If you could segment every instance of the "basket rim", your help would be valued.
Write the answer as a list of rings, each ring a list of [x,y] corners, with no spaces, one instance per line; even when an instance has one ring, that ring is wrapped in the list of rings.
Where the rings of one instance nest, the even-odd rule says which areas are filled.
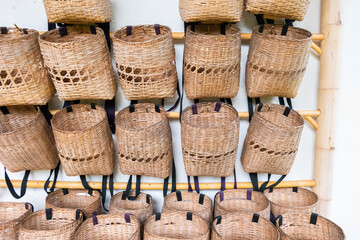
[[[50,193],[46,196],[45,200],[46,204],[48,201],[54,197],[59,196],[63,197],[65,196],[70,197],[69,195],[77,196],[75,195],[78,193],[87,193],[86,197],[88,197],[93,200],[95,200],[90,203],[88,205],[87,203],[85,207],[90,205],[94,203],[99,199],[100,199],[101,195],[98,191],[93,191],[93,195],[88,194],[88,190],[80,189],[68,189],[68,194],[64,195],[62,191],[62,189],[57,189],[57,190]],[[60,208],[52,203],[48,203],[59,208]],[[62,206],[61,208],[63,208]]]
[[[118,204],[114,204],[114,200],[115,201],[119,200],[122,201],[126,201],[126,199],[124,200],[121,199],[122,195],[123,195],[124,191],[123,191],[118,192],[118,193],[111,197],[110,201],[110,205],[114,208],[124,211],[129,210],[139,210],[144,209],[151,208],[153,204],[153,200],[151,195],[146,193],[140,192],[139,196],[147,197],[145,196],[149,195],[150,199],[150,203],[145,202],[141,202],[141,204],[146,203],[144,204],[148,204],[144,207],[136,209],[132,209],[120,208]],[[135,193],[135,191],[130,191],[130,194]],[[112,202],[113,204],[111,204]]]
[[[191,26],[188,26],[186,30],[188,35],[188,33],[194,36],[195,37],[200,37],[217,38],[223,38],[234,37],[237,35],[241,36],[241,29],[235,26],[232,25],[227,28],[229,29],[236,30],[234,31],[236,32],[232,33],[225,32],[225,35],[221,34],[213,35],[215,34],[206,34],[194,31],[191,30]],[[204,24],[200,26],[211,26],[214,24]]]
[[[82,37],[80,40],[79,38],[71,40],[72,41],[56,42],[50,41],[45,38],[48,36],[56,32],[58,33],[59,31],[59,29],[55,29],[48,31],[45,32],[39,35],[38,39],[39,43],[43,43],[48,45],[52,45],[53,47],[57,46],[73,44],[78,43],[82,43],[87,44],[90,39],[95,39],[105,35],[102,29],[98,27],[96,27],[96,34],[86,33],[79,33],[77,30],[73,31],[77,33],[71,34],[68,35],[82,35]],[[61,38],[60,34],[59,33],[58,37]]]
[[[287,42],[285,41],[300,42],[306,42],[312,39],[313,36],[311,32],[305,29],[297,27],[290,26],[288,29],[288,31],[297,31],[301,34],[308,37],[301,39],[287,39],[286,36],[276,35],[260,33],[259,31],[260,25],[253,27],[253,36],[270,39],[277,39],[275,40],[280,41]],[[264,28],[270,27],[275,28],[282,28],[283,25],[269,24],[264,24]]]
[[[173,212],[174,211],[183,212],[187,212],[190,210],[183,210],[175,208],[170,208],[167,203],[168,203],[167,199],[168,199],[174,195],[176,195],[176,192],[171,192],[171,193],[166,195],[163,202],[163,208],[165,207],[169,210]],[[205,212],[209,210],[209,208],[212,209],[212,202],[211,198],[204,194],[204,198],[209,200],[210,201],[210,205],[204,209],[200,211],[196,210],[191,212],[193,212],[195,214],[197,214]],[[180,191],[181,193],[181,194],[197,196],[197,195],[201,195],[195,192],[184,191]],[[192,199],[192,201],[195,201],[195,199]],[[205,204],[205,201],[204,202]]]
[[[18,40],[31,37],[37,37],[39,34],[37,30],[28,28],[20,28],[21,30],[26,29],[28,33],[29,34],[25,34],[23,31],[19,31],[19,29],[14,27],[6,27],[7,31],[8,30],[7,34],[2,34],[0,35],[4,38],[0,38],[0,40],[4,41],[5,42],[7,41]],[[5,38],[6,36],[10,36],[13,35],[18,36],[15,38]]]
[[[26,205],[25,207],[26,202],[0,202],[0,209],[4,208],[15,208],[22,207],[24,208],[24,212],[18,217],[8,221],[0,223],[0,231],[1,231],[9,227],[13,227],[13,223],[14,224],[22,219],[24,215],[28,213],[32,213],[32,207],[28,209],[26,209]]]

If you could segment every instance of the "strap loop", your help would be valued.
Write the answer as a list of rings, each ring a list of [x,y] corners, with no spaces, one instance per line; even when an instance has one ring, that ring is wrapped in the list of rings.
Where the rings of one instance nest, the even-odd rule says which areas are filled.
[[[176,191],[177,202],[178,201],[182,201],[182,196],[180,191]]]
[[[216,107],[215,105],[214,111],[219,112],[221,108],[222,104],[222,103],[223,102],[220,101],[216,102]]]
[[[161,218],[161,213],[156,213],[155,220],[156,221],[160,220]]]
[[[126,26],[126,32],[127,36],[130,36],[132,33],[132,26]]]
[[[45,210],[46,214],[46,218],[47,220],[51,220],[52,218],[53,213],[52,210],[54,209],[51,208],[49,208]]]
[[[68,35],[67,27],[65,26],[63,26],[59,28],[59,32],[61,37]]]
[[[93,225],[97,225],[98,224],[97,213],[95,210],[92,215],[92,217]]]
[[[131,222],[130,215],[132,214],[128,213],[125,213],[125,216],[124,216],[126,223],[130,223]]]
[[[193,104],[192,107],[192,111],[193,115],[198,114],[197,108],[197,104]]]
[[[316,213],[312,213],[311,216],[310,220],[310,224],[316,225],[318,217],[318,214]]]
[[[22,181],[20,191],[20,195],[18,195],[15,191],[11,181],[7,173],[7,171],[5,167],[4,166],[5,180],[6,184],[11,194],[14,198],[19,199],[21,198],[25,195],[27,186],[28,179],[30,172],[30,170],[26,170]]]
[[[28,211],[31,207],[31,211],[34,212],[34,207],[31,203],[27,202],[25,203],[25,207]]]
[[[69,194],[69,190],[66,188],[62,188],[63,195],[65,195]]]
[[[160,28],[160,25],[158,24],[154,24],[155,31],[156,35],[162,34],[161,33]]]
[[[187,220],[193,221],[192,220],[192,213],[191,212],[187,212]]]
[[[9,114],[10,113],[7,107],[5,106],[1,106],[0,109],[1,112],[5,115]]]
[[[0,30],[1,30],[1,34],[7,34],[8,32],[8,31],[7,27],[1,27]]]
[[[259,214],[254,213],[252,218],[252,222],[258,223],[259,219]]]

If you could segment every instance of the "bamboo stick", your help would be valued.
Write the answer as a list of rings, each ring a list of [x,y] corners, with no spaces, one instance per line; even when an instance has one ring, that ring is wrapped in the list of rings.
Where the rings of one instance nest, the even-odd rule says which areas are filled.
[[[312,49],[321,56],[322,54],[322,50],[318,45],[313,42],[312,43]]]
[[[320,129],[319,128],[319,127],[316,121],[310,116],[304,116],[304,117],[315,129],[316,130]]]

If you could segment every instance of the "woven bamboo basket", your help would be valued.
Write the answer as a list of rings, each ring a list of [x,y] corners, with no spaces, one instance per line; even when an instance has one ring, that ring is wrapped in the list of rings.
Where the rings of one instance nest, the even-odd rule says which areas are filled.
[[[345,235],[342,229],[337,225],[331,221],[323,217],[316,214],[303,214],[291,213],[287,213],[277,219],[276,224],[280,232],[281,240],[311,239],[322,239],[341,240],[345,240]]]
[[[237,27],[229,26],[225,27],[225,35],[221,34],[220,25],[200,25],[195,27],[195,32],[188,27],[185,41],[184,68],[184,82],[187,99],[193,99],[213,97],[228,98],[236,97],[239,89],[240,73],[241,47],[241,32]]]
[[[318,197],[315,193],[304,188],[300,188],[294,187],[296,188],[282,188],[268,189],[264,191],[265,196],[269,199],[271,207],[271,211],[274,215],[276,217],[280,215],[283,215],[288,212],[293,213],[304,214],[319,213],[320,208],[319,203]]]
[[[77,104],[71,106],[71,111],[69,112],[69,108],[63,108],[55,114],[52,120],[52,125],[60,160],[64,168],[66,175],[70,176],[85,175],[112,175],[115,161],[115,150],[111,132],[106,113],[104,109],[97,105],[91,104]]]
[[[185,22],[200,22],[211,23],[234,22],[240,22],[243,12],[244,4],[244,0],[224,0],[220,1],[216,0],[180,0],[179,4],[180,12],[181,19]]]
[[[138,104],[125,108],[118,113],[116,117],[116,133],[118,157],[121,173],[128,175],[142,175],[155,177],[164,179],[170,175],[173,158],[172,145],[172,136],[167,114],[163,107],[153,104]]]
[[[311,51],[312,35],[309,31],[299,28],[289,27],[286,37],[281,35],[282,29],[282,25],[264,25],[264,29],[262,33],[259,32],[260,27],[258,26],[253,29],[253,33],[251,38],[249,52],[246,67],[246,88],[248,97],[277,96],[291,98],[296,96],[305,73]]]
[[[232,240],[245,239],[268,240],[279,240],[280,236],[278,231],[274,225],[268,220],[255,214],[243,213],[231,213],[219,217],[215,219],[212,225],[212,240]]]
[[[244,143],[241,158],[242,165],[246,173],[266,173],[284,175],[288,174],[296,157],[303,128],[304,122],[299,113],[284,106],[272,104],[265,104],[261,105],[258,105],[251,121]],[[288,116],[284,115],[286,110],[290,110]],[[263,106],[259,112],[259,106]]]
[[[38,211],[29,215],[20,222],[19,233],[19,240],[51,239],[64,240],[74,239],[75,232],[83,220],[83,215],[80,210],[68,209],[48,209],[46,210]],[[46,214],[49,212],[51,214]]]
[[[8,107],[9,114],[4,114],[0,112],[0,162],[11,172],[17,172],[27,170],[37,170],[54,169],[57,165],[59,161],[55,145],[54,138],[52,134],[51,129],[40,110],[31,106],[19,106],[15,107]]]
[[[59,208],[63,208],[80,209],[83,213],[86,218],[91,218],[94,211],[95,212],[101,213],[101,194],[97,191],[82,190],[70,189],[59,189],[49,194],[46,198],[46,208],[52,208],[54,209]]]
[[[154,215],[148,219],[145,225],[144,234],[144,240],[150,240],[181,239],[204,240],[209,240],[210,234],[209,226],[207,222],[201,217],[191,213],[179,212],[173,212],[169,213],[158,214]]]
[[[138,26],[130,26],[122,28],[114,34],[113,43],[113,48],[114,56],[119,77],[120,84],[126,99],[131,100],[159,98],[169,98],[174,96],[177,84],[177,75],[175,59],[175,50],[170,27],[159,25],[140,25]]]
[[[178,191],[167,195],[164,200],[162,211],[164,213],[179,211],[184,212],[191,212],[201,217],[209,223],[209,226],[213,222],[213,217],[212,200],[207,196],[198,194],[198,193],[182,191],[182,192]]]
[[[111,13],[111,7],[110,0],[73,0],[69,1],[47,0],[43,0],[47,17],[48,18],[48,22],[53,23],[83,24],[94,23],[100,23],[111,22],[112,18]]]
[[[39,33],[36,30],[28,29],[19,30],[15,28],[6,28],[7,34],[0,34],[0,106],[21,105],[44,105],[51,99],[55,92],[55,90],[51,80],[47,74],[40,51],[38,40]]]
[[[40,35],[39,40],[41,52],[43,56],[45,64],[54,84],[60,99],[65,101],[84,99],[112,99],[117,92],[117,85],[108,48],[103,30],[99,28],[91,28],[95,34],[90,33],[89,27],[72,26],[67,28],[67,35],[61,37],[59,29],[46,32]]]
[[[226,215],[227,214],[236,212],[255,213],[259,214],[262,217],[266,219],[270,219],[270,203],[264,194],[258,192],[245,189],[231,189],[223,191],[223,193],[219,192],[215,195],[214,202],[214,217]]]
[[[31,214],[33,212],[33,208],[31,204],[28,203],[0,202],[0,239],[3,240],[17,240],[18,238],[18,234],[19,222],[24,218]]]
[[[272,17],[290,19],[299,21],[303,20],[305,16],[311,0],[245,0],[246,11],[251,12],[255,14],[264,14]]]
[[[239,139],[239,127],[240,123],[238,113],[235,108],[228,104],[218,102],[216,103],[201,103],[188,107],[183,111],[181,121],[181,134],[182,150],[186,174],[189,176],[213,176],[222,177],[229,176],[233,174]]]

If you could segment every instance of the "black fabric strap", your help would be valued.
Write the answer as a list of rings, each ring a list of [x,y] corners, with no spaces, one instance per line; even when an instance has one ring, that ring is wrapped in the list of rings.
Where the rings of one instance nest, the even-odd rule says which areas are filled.
[[[269,186],[267,186],[270,180],[271,176],[271,174],[268,174],[268,180],[261,185],[260,190],[258,187],[258,174],[256,173],[249,173],[251,181],[253,186],[253,190],[256,191],[264,192],[265,189],[272,189],[276,187],[286,176],[287,175],[282,175],[275,183]]]
[[[8,32],[7,27],[1,27],[0,30],[1,30],[1,34],[7,34]]]
[[[279,104],[285,106],[285,102],[283,97],[278,97],[279,101]]]
[[[133,105],[138,104],[138,100],[131,100],[130,103],[130,105]]]
[[[191,212],[187,212],[187,220],[192,221],[192,213]]]
[[[107,176],[105,175],[103,175],[102,184],[101,196],[102,198],[102,204],[105,211],[109,211],[108,210],[105,206],[106,199],[107,189]]]
[[[180,124],[181,122],[182,113],[183,107],[184,89],[184,77],[185,61],[185,49],[184,47],[183,54],[183,63],[182,80],[182,86],[181,86],[182,88],[180,100],[180,109],[179,116],[180,114],[179,118]],[[186,38],[186,34],[187,28],[189,25],[189,23],[184,22],[184,33]]]
[[[161,213],[156,213],[155,217],[155,221],[157,221],[161,219]]]
[[[51,169],[50,172],[49,176],[45,182],[44,187],[45,192],[48,194],[54,191],[58,176],[60,168],[60,166],[61,162],[59,160],[57,167],[55,169]],[[48,189],[50,182],[51,177],[53,173],[54,171],[54,176],[53,183],[49,190]]]
[[[172,183],[171,192],[176,192],[176,172],[175,161],[173,158],[172,165],[172,173],[171,177],[172,179]],[[163,192],[163,193],[164,198],[167,194],[168,188],[169,177],[168,177],[164,179]]]
[[[97,35],[96,34],[96,27],[94,26],[90,26],[90,30],[91,34]]]
[[[261,103],[261,101],[259,97],[257,98],[255,98],[255,104],[257,105]]]
[[[63,195],[65,195],[69,194],[69,190],[66,188],[64,188],[62,189]]]
[[[9,109],[5,106],[1,106],[0,109],[1,112],[3,112],[1,113],[5,115],[11,113],[7,110]]]
[[[222,216],[218,216],[217,215],[216,220],[217,218],[216,225],[221,224],[222,218]]]
[[[298,193],[298,187],[293,187],[293,192]]]
[[[63,26],[59,28],[59,32],[61,37],[68,35],[67,27],[65,26]]]
[[[220,31],[221,35],[226,35],[226,23],[221,23],[220,26]]]
[[[293,108],[291,98],[286,98],[288,105],[292,110]]]
[[[194,176],[193,179],[194,177],[194,183],[195,191],[198,193],[200,193],[200,189],[199,184],[198,176]],[[191,179],[190,181],[191,177],[189,176],[187,176],[188,182],[188,191],[191,192],[193,191],[191,184]]]
[[[252,218],[252,222],[258,223],[259,219],[259,215],[256,213],[254,213]]]
[[[138,196],[140,193],[140,187],[141,179],[141,175],[137,175],[136,178],[136,183],[135,196],[130,196],[131,189],[132,185],[132,175],[130,175],[129,178],[127,186],[125,191],[123,192],[122,199],[123,200],[127,199],[132,201],[136,200]]]
[[[251,181],[251,182],[253,186],[253,190],[255,191],[259,191],[258,182],[258,177],[257,173],[249,173],[249,174]]]
[[[53,213],[52,210],[54,209],[51,208],[49,208],[45,210],[46,214],[46,218],[47,220],[51,220],[52,218]]]
[[[50,30],[56,29],[56,23],[49,23],[48,21],[48,31],[52,31]]]
[[[264,15],[265,14],[255,14],[255,15],[258,25],[262,25],[265,24]]]
[[[263,33],[265,26],[264,24],[261,24],[259,28],[259,33]]]
[[[253,103],[252,98],[248,97],[247,96],[248,104],[249,117],[249,121],[250,123],[253,115]]]
[[[105,100],[105,110],[107,114],[108,120],[110,127],[112,133],[115,133],[115,108],[116,110],[115,105],[116,100],[114,96],[114,98],[110,100]]]
[[[259,112],[262,110],[263,104],[264,103],[259,103],[257,109],[258,113]]]
[[[205,194],[204,196],[204,194],[200,194],[199,199],[199,204],[203,205],[204,201]]]
[[[135,105],[131,104],[129,107],[129,112],[132,113],[135,111]]]
[[[160,113],[160,106],[157,104],[155,104],[155,111],[158,113]]]
[[[103,23],[97,23],[98,27],[102,29],[104,32],[105,37],[108,45],[109,51],[111,50],[111,45],[110,30],[110,22],[107,22]]]
[[[195,99],[193,100],[195,104],[199,103],[201,101],[199,99]]]
[[[274,24],[275,23],[274,19],[265,19],[268,25],[269,24]]]
[[[180,191],[176,191],[177,202],[178,201],[182,201],[182,195]]]
[[[291,108],[290,107],[286,107],[283,113],[284,116],[288,116],[290,114]]]
[[[127,36],[133,35],[132,34],[132,26],[128,25],[130,26],[126,26],[126,32]]]
[[[63,108],[65,108],[71,105],[78,104],[80,103],[80,100],[75,100],[71,101],[64,101]]]
[[[316,213],[312,213],[311,216],[310,220],[310,224],[316,225],[318,217],[318,214]]]
[[[146,203],[149,204],[150,204],[150,202],[151,196],[148,194],[146,194]]]
[[[80,209],[76,209],[76,214],[75,218],[77,221],[80,217],[82,212]]]
[[[282,175],[275,183],[265,188],[268,189],[272,188],[272,189],[276,187],[277,185],[281,183],[281,180],[282,182],[287,175]]]
[[[51,120],[53,116],[50,112],[48,106],[48,104],[44,105],[41,105],[39,106],[40,110],[44,116],[49,125],[51,126]]]
[[[277,222],[278,220],[278,225],[281,226],[282,226],[283,222],[283,218],[282,215],[279,215],[276,219]]]
[[[11,181],[7,173],[7,171],[5,167],[4,166],[5,180],[6,184],[11,194],[14,198],[19,199],[21,198],[25,195],[27,186],[28,179],[30,172],[30,170],[26,170],[22,181],[20,191],[20,195],[18,195],[15,191]]]
[[[177,91],[178,97],[173,106],[171,107],[167,110],[168,112],[174,110],[178,105],[180,101],[182,94],[181,96],[179,81],[177,83]],[[163,104],[164,106],[164,103]]]
[[[86,176],[84,175],[80,175],[80,179],[84,188],[88,190],[90,189],[94,189],[92,188],[91,188],[86,179]]]
[[[160,35],[161,33],[160,29],[160,25],[158,24],[154,24],[154,27],[156,35]]]

